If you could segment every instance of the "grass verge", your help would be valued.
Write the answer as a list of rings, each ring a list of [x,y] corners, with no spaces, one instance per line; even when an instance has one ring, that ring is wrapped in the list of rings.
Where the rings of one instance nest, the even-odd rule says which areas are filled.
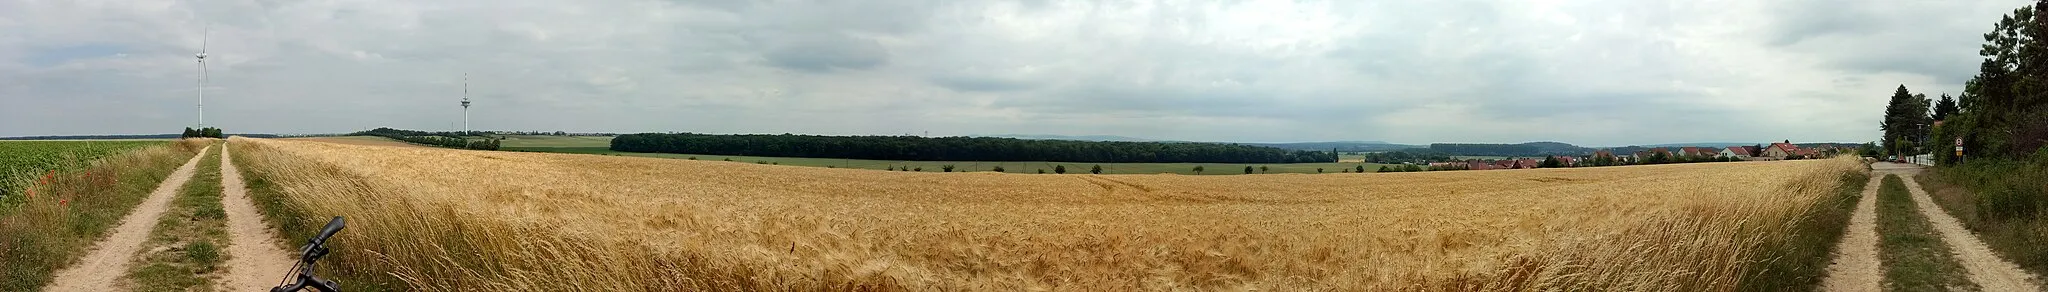
[[[337,215],[349,216],[353,214],[335,214],[319,213],[308,206],[307,202],[286,193],[279,180],[291,175],[290,171],[314,171],[327,176],[329,183],[349,185],[351,189],[369,188],[359,180],[329,169],[308,170],[282,169],[273,165],[274,154],[250,142],[232,142],[227,144],[235,154],[230,158],[240,171],[251,200],[262,213],[267,223],[278,228],[285,243],[304,243],[318,232],[331,217]],[[404,286],[401,280],[390,275],[396,268],[385,264],[370,264],[383,262],[373,255],[363,253],[361,249],[352,249],[351,234],[365,232],[360,219],[352,216],[348,218],[353,225],[326,243],[331,252],[319,262],[317,275],[340,283],[343,291],[392,291]],[[297,257],[298,246],[286,246],[285,250],[292,251]],[[352,263],[365,263],[358,266]]]
[[[88,162],[79,161],[75,167],[63,167],[74,171],[56,173],[46,182],[28,188],[41,194],[33,197],[22,197],[20,202],[0,212],[0,264],[0,291],[26,291],[39,289],[52,279],[54,271],[84,255],[88,249],[171,173],[204,147],[207,142],[191,140],[144,147],[128,152]]]
[[[214,290],[214,279],[218,278],[225,256],[223,248],[226,244],[225,213],[221,202],[222,196],[219,150],[213,150],[201,159],[190,181],[180,189],[166,213],[157,223],[143,249],[136,254],[126,279],[136,290],[151,291],[179,291]]]
[[[1950,291],[1979,289],[1967,277],[1968,273],[1953,256],[1952,252],[1932,227],[1926,216],[1919,212],[1901,178],[1896,175],[1886,175],[1878,192],[1877,230],[1880,238],[1880,260],[1883,264],[1885,279],[1883,285],[1887,290],[1902,291]]]
[[[1791,229],[1795,235],[1776,243],[1782,248],[1771,249],[1755,254],[1750,262],[1750,270],[1755,272],[1744,277],[1739,290],[1748,291],[1789,290],[1812,290],[1818,287],[1830,262],[1833,249],[1841,239],[1853,212],[1860,193],[1869,181],[1869,173],[1865,171],[1852,171],[1841,175],[1833,195],[1817,202],[1821,205],[1810,209],[1802,217],[1807,219],[1794,222]]]
[[[1922,174],[1916,178],[1935,203],[1961,222],[2000,256],[2037,275],[2048,275],[2048,182],[2048,160],[2048,147],[2028,158],[2015,160],[1993,159],[1979,159],[1963,165],[1943,166]]]

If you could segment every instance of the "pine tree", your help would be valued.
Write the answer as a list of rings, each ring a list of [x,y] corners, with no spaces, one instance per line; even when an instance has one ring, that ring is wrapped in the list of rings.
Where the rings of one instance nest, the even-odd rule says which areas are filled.
[[[1900,85],[1891,98],[1886,108],[1885,116],[1882,120],[1880,127],[1884,134],[1885,145],[1905,145],[1912,148],[1924,137],[1926,126],[1923,121],[1927,119],[1927,110],[1924,95],[1913,95],[1904,85]],[[1897,149],[1894,154],[1908,155],[1917,153],[1910,149]]]
[[[1936,121],[1944,121],[1948,117],[1952,115],[1958,111],[1956,100],[1947,94],[1945,92],[1935,104],[1932,118]]]

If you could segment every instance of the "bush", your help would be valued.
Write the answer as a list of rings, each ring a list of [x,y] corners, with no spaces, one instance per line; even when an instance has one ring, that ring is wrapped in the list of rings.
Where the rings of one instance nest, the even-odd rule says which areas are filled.
[[[2008,184],[2003,187],[1982,194],[1978,202],[1978,209],[1979,217],[1991,221],[2001,221],[2030,220],[2035,218],[2042,206],[2042,200],[2039,194],[2031,193],[2024,184]]]
[[[951,172],[955,169],[955,165],[943,165],[942,168],[944,172]]]
[[[1204,170],[1204,166],[1196,166],[1191,170],[1197,174],[1201,174]]]
[[[911,170],[917,172],[922,172],[922,168],[921,167],[917,167]]]
[[[1066,173],[1066,168],[1062,165],[1057,165],[1053,171],[1057,174],[1062,174]]]
[[[1005,172],[1005,169],[1001,166],[993,166],[991,170],[995,172]]]
[[[1358,165],[1354,167],[1354,172],[1360,173],[1364,173],[1365,169],[1363,165]]]
[[[1093,174],[1101,174],[1102,170],[1101,166],[1099,165],[1093,165],[1090,171]]]
[[[1244,171],[1243,169],[1244,174],[1250,174],[1254,173],[1254,168],[1251,166],[1245,166]]]
[[[1322,173],[1324,172],[1324,168],[1318,168],[1316,169],[1317,173]]]

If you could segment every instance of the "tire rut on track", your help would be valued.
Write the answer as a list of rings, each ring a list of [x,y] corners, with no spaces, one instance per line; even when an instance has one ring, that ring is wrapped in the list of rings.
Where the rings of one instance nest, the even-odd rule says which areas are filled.
[[[152,232],[159,219],[167,210],[170,202],[185,183],[190,180],[199,161],[212,146],[209,146],[172,172],[151,192],[147,198],[125,216],[107,237],[95,243],[91,250],[75,264],[57,272],[52,282],[45,287],[44,291],[95,291],[112,289],[118,279],[128,272],[131,259]]]
[[[1836,247],[1833,261],[1827,269],[1821,287],[1823,291],[1879,291],[1883,275],[1878,254],[1878,245],[1879,239],[1876,233],[1876,216],[1875,205],[1878,188],[1883,177],[1882,173],[1873,172],[1855,207],[1848,226],[1843,237]]]
[[[281,278],[297,261],[287,251],[276,244],[280,237],[265,223],[261,214],[250,199],[245,185],[237,167],[231,163],[229,149],[223,145],[221,166],[223,194],[222,201],[226,213],[229,237],[228,253],[230,257],[226,264],[227,274],[219,286],[228,291],[259,291],[274,287]]]

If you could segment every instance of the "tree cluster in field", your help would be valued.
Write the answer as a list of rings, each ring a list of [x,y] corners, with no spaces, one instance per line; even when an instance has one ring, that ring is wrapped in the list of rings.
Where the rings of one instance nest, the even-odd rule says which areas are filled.
[[[1399,165],[1391,166],[1383,165],[1376,172],[1415,172],[1426,171],[1422,166],[1414,164],[1406,164],[1404,165]],[[1434,168],[1427,170],[1462,170],[1465,168],[1452,169],[1449,167],[1439,169]]]
[[[465,138],[462,132],[432,132],[383,128],[378,128],[370,130],[354,133],[350,135],[373,136],[378,136],[411,143],[450,148],[481,150],[499,150],[502,140],[497,138],[489,138],[473,139]]]
[[[180,137],[181,138],[226,138],[221,129],[213,127],[208,127],[197,129],[186,127]]]
[[[2048,146],[2048,0],[2040,0],[2033,4],[2015,10],[1995,23],[1991,31],[1982,35],[1985,42],[1977,54],[1982,58],[1979,72],[1968,81],[1961,95],[1952,98],[1944,94],[1939,101],[1928,100],[1924,94],[1911,94],[1902,84],[1893,95],[1880,128],[1884,133],[1882,148],[1884,153],[1905,155],[1932,154],[1942,164],[1957,162],[1953,148],[1956,139],[1961,138],[1968,158],[2022,159]]]
[[[611,141],[610,150],[627,152],[858,159],[937,161],[1048,161],[1116,163],[1184,163],[1189,162],[1240,163],[1289,163],[1334,162],[1337,158],[1335,152],[1315,151],[1293,151],[1268,147],[1212,143],[1157,142],[1101,142],[1058,140],[1037,140],[985,137],[846,136],[792,135],[765,135],[759,134],[733,135],[644,133],[618,136]]]

